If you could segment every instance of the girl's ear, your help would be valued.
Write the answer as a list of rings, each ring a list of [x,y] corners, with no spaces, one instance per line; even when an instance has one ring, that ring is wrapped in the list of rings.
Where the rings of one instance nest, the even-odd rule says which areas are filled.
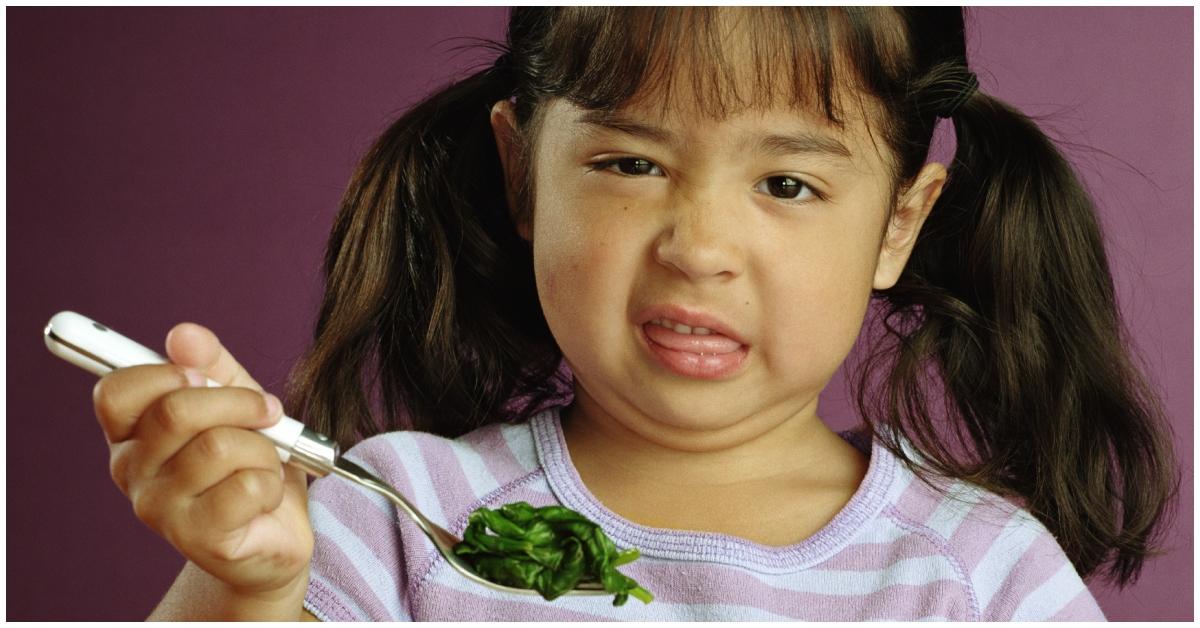
[[[939,196],[947,177],[946,167],[939,163],[928,163],[921,170],[907,189],[902,192],[895,210],[891,217],[882,241],[872,288],[885,291],[895,285],[911,253],[921,227]]]
[[[495,102],[491,110],[490,121],[498,149],[504,176],[508,208],[520,236],[527,241],[531,241],[529,215],[519,207],[517,190],[523,179],[525,165],[522,161],[514,107],[508,99]]]

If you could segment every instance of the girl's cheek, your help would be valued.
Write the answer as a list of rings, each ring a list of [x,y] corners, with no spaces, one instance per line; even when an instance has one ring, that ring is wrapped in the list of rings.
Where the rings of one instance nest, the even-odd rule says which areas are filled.
[[[620,241],[618,234],[606,234],[604,230],[580,225],[562,233],[559,240],[547,241],[544,249],[535,251],[539,296],[547,320],[561,345],[579,350],[574,344],[595,337],[596,325],[620,315],[628,300],[632,273],[626,267],[633,255],[615,244]]]
[[[579,233],[582,237],[559,240],[540,251],[535,251],[535,265],[539,279],[539,288],[545,291],[545,297],[559,299],[585,299],[589,288],[594,282],[597,276],[603,276],[612,263],[609,257],[612,253],[606,238],[598,234],[592,234],[589,238],[583,233]]]
[[[555,207],[540,211],[540,222],[536,225],[534,243],[534,262],[539,291],[544,303],[549,299],[552,303],[558,300],[572,297],[573,277],[577,275],[582,264],[581,257],[583,249],[587,243],[586,234],[582,232],[580,224],[569,217],[554,213]]]

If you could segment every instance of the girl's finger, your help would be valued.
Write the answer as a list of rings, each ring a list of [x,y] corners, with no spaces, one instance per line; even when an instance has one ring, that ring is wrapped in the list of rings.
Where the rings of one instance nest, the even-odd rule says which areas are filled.
[[[249,429],[260,429],[274,424],[283,413],[279,401],[272,396],[245,388],[192,388],[174,391],[162,396],[153,402],[138,421],[131,437],[136,442],[113,450],[113,479],[128,484],[144,481],[157,475],[160,467],[198,434],[215,427],[224,425]]]
[[[208,329],[198,324],[185,322],[177,325],[168,333],[166,340],[166,352],[172,362],[198,369],[213,380],[224,386],[233,386],[261,390],[262,388],[246,371],[223,346],[216,335]]]
[[[93,389],[93,404],[95,413],[106,438],[110,444],[122,442],[130,438],[142,414],[159,398],[168,393],[186,388],[205,386],[204,377],[200,372],[172,364],[134,366],[115,370],[101,378]]]
[[[273,443],[264,436],[241,428],[226,426],[219,426],[200,432],[160,467],[159,477],[177,487],[179,491],[190,496],[198,496],[237,471],[243,469],[256,469],[280,473],[282,465]]]
[[[228,534],[246,527],[255,517],[272,512],[279,508],[284,496],[284,479],[278,470],[240,469],[192,499],[188,505],[188,521],[198,533],[208,535],[205,545],[218,549],[219,559],[231,561],[246,557],[237,554],[238,547],[230,546]]]
[[[127,493],[135,516],[177,548],[181,548],[185,539],[179,535],[187,529],[178,524],[181,514],[186,512],[190,503],[195,498],[173,490],[170,483],[152,480],[134,485]]]

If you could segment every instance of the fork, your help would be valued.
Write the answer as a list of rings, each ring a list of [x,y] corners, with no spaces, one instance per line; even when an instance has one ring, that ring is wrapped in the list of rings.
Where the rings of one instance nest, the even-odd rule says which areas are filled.
[[[428,518],[398,491],[375,475],[341,455],[337,444],[330,438],[306,427],[298,421],[284,415],[276,425],[259,430],[273,442],[282,462],[297,466],[310,475],[322,477],[332,474],[384,496],[417,525],[451,567],[468,580],[493,589],[511,593],[540,595],[536,590],[499,585],[480,576],[452,549],[462,540]],[[153,351],[99,323],[74,312],[64,311],[53,316],[44,329],[45,343],[51,352],[69,362],[100,376],[120,368],[146,364],[168,364],[167,360]],[[580,583],[564,595],[611,595],[598,583]],[[208,385],[213,388],[222,386],[210,378]]]

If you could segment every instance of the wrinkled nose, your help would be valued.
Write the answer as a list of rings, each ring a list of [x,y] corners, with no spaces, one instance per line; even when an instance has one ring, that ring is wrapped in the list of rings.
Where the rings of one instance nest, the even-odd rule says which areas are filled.
[[[740,232],[733,212],[723,209],[729,206],[715,199],[693,199],[678,198],[668,211],[663,227],[654,244],[655,259],[661,264],[687,276],[691,281],[702,281],[710,279],[728,280],[741,274],[743,261],[742,252],[744,244],[739,236]]]

